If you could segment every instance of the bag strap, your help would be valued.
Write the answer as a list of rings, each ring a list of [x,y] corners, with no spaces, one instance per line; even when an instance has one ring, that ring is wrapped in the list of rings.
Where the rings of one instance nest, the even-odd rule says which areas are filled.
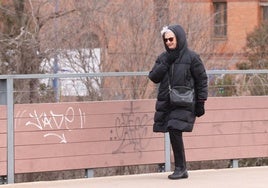
[[[169,73],[168,75],[169,89],[170,91],[172,88],[171,81],[173,81],[173,75],[174,67],[174,63],[172,63],[171,68],[171,80],[170,82]]]

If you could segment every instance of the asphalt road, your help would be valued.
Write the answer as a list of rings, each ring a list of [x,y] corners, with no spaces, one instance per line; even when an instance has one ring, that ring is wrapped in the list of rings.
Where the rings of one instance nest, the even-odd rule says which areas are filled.
[[[237,168],[231,169],[205,170],[189,171],[189,178],[180,180],[169,180],[167,177],[171,172],[133,175],[120,176],[100,177],[84,179],[67,180],[55,181],[37,182],[25,183],[14,184],[0,185],[0,188],[268,188],[268,166],[263,167]]]

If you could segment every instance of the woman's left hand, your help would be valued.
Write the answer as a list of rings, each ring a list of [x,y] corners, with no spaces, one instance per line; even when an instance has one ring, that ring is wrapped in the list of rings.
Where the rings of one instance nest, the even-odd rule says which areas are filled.
[[[195,108],[195,115],[198,117],[200,117],[205,114],[205,110],[204,106],[205,102],[197,102]]]

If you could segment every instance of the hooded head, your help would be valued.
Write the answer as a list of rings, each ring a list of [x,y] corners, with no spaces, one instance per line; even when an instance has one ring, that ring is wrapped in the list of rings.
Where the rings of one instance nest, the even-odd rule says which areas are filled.
[[[179,25],[172,25],[164,27],[163,28],[161,32],[161,33],[164,43],[166,50],[169,52],[174,50],[179,52],[183,51],[187,49],[187,45],[186,34],[183,28]],[[165,33],[172,31],[174,34],[176,38],[177,43],[175,49],[171,49],[166,45],[168,44],[164,41],[165,37]]]

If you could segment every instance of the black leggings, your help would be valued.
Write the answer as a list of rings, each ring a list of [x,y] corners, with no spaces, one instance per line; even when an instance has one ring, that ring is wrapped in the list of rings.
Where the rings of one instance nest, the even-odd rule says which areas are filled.
[[[174,156],[175,166],[176,167],[180,167],[181,169],[185,169],[186,167],[186,162],[184,146],[182,134],[182,132],[178,130],[169,130],[170,140]]]

